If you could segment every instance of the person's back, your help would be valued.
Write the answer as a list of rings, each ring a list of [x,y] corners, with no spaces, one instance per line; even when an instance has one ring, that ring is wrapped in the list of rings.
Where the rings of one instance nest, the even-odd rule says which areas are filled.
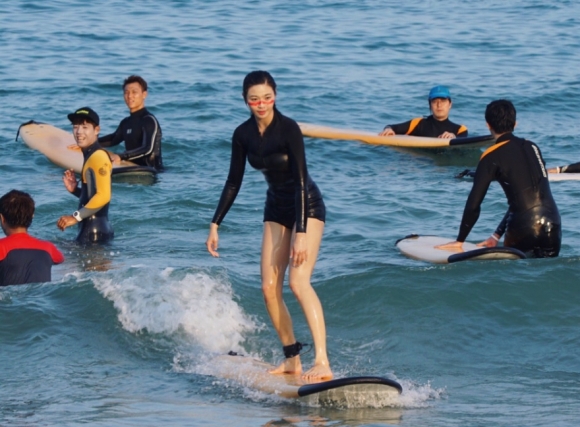
[[[0,286],[5,286],[41,282],[47,282],[51,280],[51,266],[65,261],[63,255],[52,243],[32,237],[26,232],[32,221],[34,210],[34,201],[28,194],[17,190],[12,190],[0,199],[0,219],[3,230],[7,237],[0,239]]]

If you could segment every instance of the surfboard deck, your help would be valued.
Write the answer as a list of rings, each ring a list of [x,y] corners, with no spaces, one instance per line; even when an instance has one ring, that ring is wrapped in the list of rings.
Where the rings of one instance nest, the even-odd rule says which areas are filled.
[[[377,145],[412,148],[473,148],[491,145],[496,141],[491,135],[477,136],[453,139],[421,137],[404,135],[384,136],[380,136],[376,133],[368,132],[357,130],[336,128],[305,123],[298,123],[304,136],[326,139],[345,140],[355,140],[370,144]]]
[[[367,399],[392,399],[398,397],[402,391],[402,386],[395,381],[387,378],[370,376],[339,378],[326,381],[309,381],[302,379],[300,375],[289,374],[279,375],[271,374],[267,371],[274,369],[274,366],[250,357],[232,354],[217,357],[211,362],[218,377],[234,381],[245,387],[286,398],[300,398],[315,395],[319,402],[330,404],[345,404],[354,399],[359,403]]]
[[[525,254],[517,249],[500,246],[492,248],[484,248],[468,242],[463,243],[463,252],[457,251],[452,251],[434,248],[436,246],[455,241],[454,238],[434,236],[422,236],[414,234],[401,239],[396,242],[396,246],[402,253],[410,258],[428,262],[444,264],[470,260],[491,260],[522,259],[526,258]]]
[[[32,121],[22,124],[18,130],[17,139],[20,135],[25,144],[29,147],[45,155],[51,162],[64,169],[72,169],[77,173],[82,172],[83,158],[82,152],[75,141],[73,134],[51,125]],[[141,166],[129,161],[123,161],[118,165],[113,165],[112,176],[133,177],[135,178],[142,177],[150,178],[156,176],[157,172],[154,168],[146,166]]]
[[[580,180],[580,173],[548,173],[548,178],[550,182],[571,181]],[[466,169],[455,176],[457,178],[473,179],[475,175],[475,171]]]

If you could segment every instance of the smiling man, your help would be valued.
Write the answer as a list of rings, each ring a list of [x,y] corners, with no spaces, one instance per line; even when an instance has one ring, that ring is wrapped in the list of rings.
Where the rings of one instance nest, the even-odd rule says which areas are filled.
[[[383,136],[402,135],[407,135],[427,137],[452,138],[468,136],[468,130],[466,126],[456,124],[450,121],[448,117],[452,106],[452,102],[450,92],[448,88],[444,86],[434,86],[430,92],[428,98],[431,115],[426,117],[415,118],[409,121],[397,124],[387,125],[379,135]]]
[[[103,148],[117,145],[124,141],[126,151],[119,154],[110,154],[114,164],[118,164],[124,159],[140,165],[154,167],[158,172],[163,170],[161,147],[162,132],[159,124],[154,115],[149,112],[145,106],[145,101],[147,97],[147,83],[142,77],[135,75],[130,75],[124,82],[123,86],[125,102],[130,112],[130,116],[123,119],[114,133],[99,138],[99,142]]]
[[[73,134],[77,145],[81,148],[84,159],[81,175],[81,186],[79,187],[73,169],[64,172],[63,181],[66,189],[79,198],[79,209],[71,215],[63,215],[57,222],[57,227],[63,231],[70,226],[79,224],[79,231],[76,240],[81,243],[105,243],[113,238],[114,232],[108,218],[108,211],[111,198],[111,185],[112,163],[108,153],[98,144],[99,124],[99,117],[95,111],[88,107],[84,107],[67,116],[73,125]]]

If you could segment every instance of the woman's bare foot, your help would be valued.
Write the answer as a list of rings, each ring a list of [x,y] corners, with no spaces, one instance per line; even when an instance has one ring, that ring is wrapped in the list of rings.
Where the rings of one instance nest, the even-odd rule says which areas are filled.
[[[291,358],[285,359],[284,362],[274,369],[269,371],[269,373],[274,374],[302,374],[302,367],[299,355]]]
[[[310,369],[302,375],[302,378],[307,379],[320,379],[329,380],[333,378],[333,374],[330,368],[327,363],[317,363]]]

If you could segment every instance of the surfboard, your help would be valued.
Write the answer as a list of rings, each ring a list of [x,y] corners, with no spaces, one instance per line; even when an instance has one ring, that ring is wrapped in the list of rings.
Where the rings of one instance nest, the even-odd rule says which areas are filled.
[[[382,377],[370,376],[362,376],[341,378],[324,381],[309,381],[302,379],[300,375],[289,374],[279,375],[271,374],[267,371],[274,369],[274,366],[256,359],[230,352],[230,354],[216,357],[211,364],[215,376],[233,381],[245,387],[285,398],[294,399],[315,396],[320,404],[346,405],[354,401],[358,404],[373,401],[391,401],[399,396],[402,392],[402,386],[394,380]]]
[[[580,173],[548,173],[548,178],[550,182],[571,181],[580,180]],[[475,171],[470,170],[466,169],[455,176],[457,178],[462,178],[473,179],[475,175]]]
[[[376,133],[362,131],[349,129],[344,129],[322,126],[305,123],[298,123],[304,136],[324,139],[343,140],[354,140],[363,142],[368,144],[412,148],[473,148],[492,145],[496,140],[490,135],[468,137],[451,139],[441,138],[419,137],[406,135],[380,136]]]
[[[463,243],[463,252],[438,249],[434,248],[436,246],[455,241],[455,238],[432,236],[421,236],[413,234],[396,241],[396,246],[402,253],[410,258],[435,263],[439,263],[443,264],[469,260],[491,260],[522,259],[526,258],[525,254],[517,249],[507,247],[499,246],[492,248],[484,248],[468,242]]]
[[[22,124],[18,131],[16,139],[20,136],[25,144],[29,147],[40,152],[48,158],[51,162],[64,169],[72,169],[77,173],[82,172],[83,158],[81,150],[77,145],[71,133],[51,125],[47,124],[31,121]],[[154,168],[146,166],[141,166],[129,161],[123,161],[118,165],[113,165],[112,176],[119,176],[124,178],[133,177],[153,177],[158,173]]]

